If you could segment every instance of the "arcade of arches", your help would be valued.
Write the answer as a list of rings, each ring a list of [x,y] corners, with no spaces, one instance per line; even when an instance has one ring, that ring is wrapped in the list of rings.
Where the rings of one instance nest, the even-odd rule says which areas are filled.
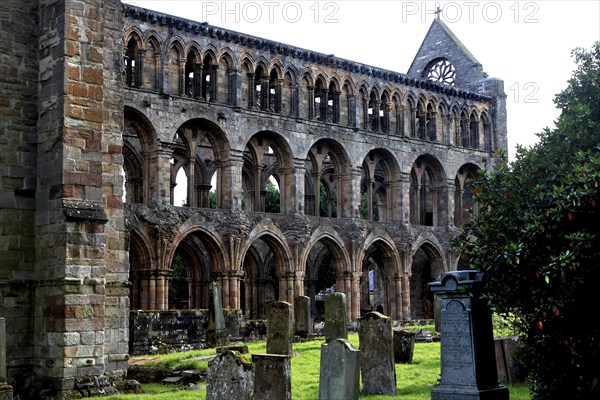
[[[326,291],[335,290],[346,294],[348,316],[352,321],[366,311],[378,310],[397,319],[432,318],[432,298],[425,285],[442,272],[458,268],[458,258],[450,246],[450,240],[478,209],[467,183],[478,171],[502,161],[495,151],[506,149],[503,87],[498,80],[485,81],[481,91],[409,76],[205,25],[191,25],[172,16],[162,24],[162,14],[126,5],[125,64],[125,123],[123,154],[126,185],[124,198],[129,235],[131,309],[158,310],[208,307],[208,282],[219,282],[224,308],[240,309],[246,319],[263,319],[267,302],[280,299],[291,302],[298,295],[310,296],[315,317],[320,317],[319,300]]]

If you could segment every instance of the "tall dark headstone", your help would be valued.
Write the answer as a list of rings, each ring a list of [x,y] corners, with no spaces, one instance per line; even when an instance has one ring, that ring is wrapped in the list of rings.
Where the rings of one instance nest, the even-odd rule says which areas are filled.
[[[359,397],[360,369],[361,359],[359,350],[354,349],[351,343],[345,339],[336,339],[322,345],[321,350],[319,387],[319,400],[357,400]]]
[[[275,301],[267,304],[267,353],[271,354],[292,355],[293,322],[292,315],[292,307],[290,303],[279,301]]]
[[[328,295],[325,299],[325,326],[324,330],[326,343],[336,339],[348,339],[347,324],[346,301],[346,294],[335,292]]]
[[[292,400],[291,383],[291,356],[270,354],[253,354],[252,358],[255,368],[254,393],[254,399],[267,400]]]
[[[391,322],[391,318],[378,312],[369,312],[363,317],[359,319],[358,332],[360,344],[361,358],[361,372],[363,387],[362,392],[365,394],[383,394],[396,395],[396,379],[394,357],[393,334]]]
[[[214,347],[227,345],[228,343],[227,333],[223,311],[220,289],[217,283],[213,282],[209,284],[209,316],[208,327],[206,335],[206,342],[208,347]]]
[[[227,350],[217,355],[208,365],[207,378],[207,391],[206,400],[253,400],[254,368],[253,364],[238,352],[230,350]]]
[[[312,327],[311,306],[311,302],[309,296],[297,296],[294,300],[294,328],[295,334],[301,337],[305,337],[313,331]]]
[[[431,290],[441,297],[441,383],[432,389],[432,400],[509,400],[508,389],[499,385],[496,365],[491,317],[491,311],[480,295],[483,288],[482,273],[475,271],[456,271],[443,274],[434,282],[429,284]]]

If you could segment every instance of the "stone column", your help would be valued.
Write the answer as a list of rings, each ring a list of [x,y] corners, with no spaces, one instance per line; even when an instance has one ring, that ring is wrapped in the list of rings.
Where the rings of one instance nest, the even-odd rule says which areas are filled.
[[[239,69],[231,68],[227,70],[228,78],[228,94],[227,103],[237,108],[241,101],[241,82]]]
[[[220,100],[218,98],[219,94],[219,85],[218,72],[219,66],[217,65],[213,65],[212,67],[211,65],[210,78],[210,98],[206,100],[216,102]]]
[[[278,113],[280,113],[282,109],[282,97],[283,89],[282,91],[284,79],[279,79],[276,81],[275,88],[275,103],[273,106],[274,111]]]
[[[140,286],[141,286],[140,291],[141,291],[139,308],[143,310],[149,310],[150,308],[149,297],[149,289],[150,291],[149,283],[149,279],[148,277],[145,273],[144,275],[141,279]]]
[[[409,279],[407,275],[403,275],[401,278],[402,294],[402,319],[407,320],[411,319],[411,315],[410,308],[411,310],[410,301],[410,291],[409,287],[410,287]]]
[[[231,309],[240,309],[240,301],[239,297],[240,289],[240,278],[242,274],[238,271],[231,271],[230,275],[229,288],[229,297],[230,299],[229,304]]]
[[[163,88],[164,80],[163,57],[163,53],[157,51],[154,55],[155,70],[154,81],[154,85],[156,90],[160,93],[164,93]]]
[[[374,184],[373,180],[369,178],[369,179],[366,180],[367,188],[367,207],[368,211],[367,220],[372,222],[373,218],[373,210],[374,206],[373,191]]]
[[[295,82],[291,84],[291,89],[292,93],[291,97],[290,112],[291,115],[297,118],[300,116],[299,111],[299,85]]]
[[[155,276],[151,276],[149,277],[148,298],[148,305],[149,309],[153,310],[157,310],[156,289],[156,278]]]
[[[180,95],[184,95],[185,91],[185,64],[187,63],[187,59],[183,58],[182,58],[178,60],[179,67],[178,82],[178,94]]]
[[[203,64],[201,63],[196,63],[194,67],[194,97],[197,98],[202,98],[203,78]]]
[[[354,273],[354,278],[351,282],[352,286],[352,298],[351,305],[352,303],[350,320],[353,321],[360,317],[360,304],[361,298],[360,289],[360,285],[361,273]]]
[[[260,105],[260,110],[268,110],[269,108],[269,81],[270,81],[268,76],[263,76],[261,79]]]
[[[315,102],[314,91],[314,86],[308,86],[308,113],[308,119],[314,119],[315,115],[314,102]]]
[[[145,56],[146,50],[142,49],[138,50],[136,65],[135,82],[135,86],[141,88],[143,85],[144,63]]]
[[[347,95],[348,109],[348,126],[352,127],[356,127],[356,96],[354,95]]]
[[[320,195],[321,173],[319,172],[315,172],[314,174],[313,172],[314,180],[315,185],[314,183],[315,202],[314,200],[315,205],[314,212],[313,216],[314,215],[318,217],[320,216],[320,206],[321,200]]]
[[[394,294],[393,305],[394,307],[392,317],[397,320],[399,319],[403,319],[402,312],[402,292],[403,294],[402,285],[402,279],[401,275],[397,273],[393,277],[394,285],[393,285],[395,293]]]
[[[340,100],[341,92],[337,91],[333,93],[333,109],[332,122],[335,123],[339,123],[340,109]]]
[[[222,271],[220,277],[220,287],[222,291],[222,306],[225,308],[231,308],[230,305],[230,290],[229,292],[230,287],[229,283],[230,277],[229,275],[230,271]]]
[[[380,129],[380,113],[381,101],[376,99],[373,103],[372,125],[372,130],[377,131],[381,130]]]
[[[255,89],[255,85],[254,80],[255,74],[253,73],[247,73],[248,83],[249,88],[247,89],[249,90],[248,97],[248,103],[247,105],[248,109],[252,109],[254,107]]]
[[[440,383],[432,389],[432,400],[444,400],[450,398],[504,400],[510,399],[508,389],[499,385],[495,356],[491,312],[485,300],[481,298],[483,286],[483,272],[471,271],[455,271],[442,274],[436,281],[429,284],[431,291],[441,297],[441,376]]]
[[[259,212],[263,210],[261,193],[262,191],[262,172],[263,166],[259,165],[254,167],[255,178],[254,181],[254,211]]]

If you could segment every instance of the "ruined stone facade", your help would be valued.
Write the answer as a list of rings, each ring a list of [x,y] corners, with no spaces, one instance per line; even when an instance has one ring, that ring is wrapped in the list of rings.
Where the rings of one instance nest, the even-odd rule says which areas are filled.
[[[507,149],[505,97],[502,80],[487,78],[478,62],[439,19],[434,21],[407,75],[127,5],[115,0],[4,0],[0,6],[0,263],[0,316],[7,319],[9,381],[24,398],[50,397],[74,389],[85,394],[83,380],[103,375],[118,377],[127,369],[129,310],[206,309],[209,281],[219,282],[225,308],[239,309],[246,320],[264,318],[266,302],[308,295],[316,312],[324,291],[333,289],[345,293],[349,320],[375,308],[397,320],[431,317],[426,283],[441,272],[456,269],[459,262],[449,243],[461,225],[477,210],[465,181],[478,170],[503,161],[496,151]],[[185,186],[185,206],[175,203],[175,186]]]

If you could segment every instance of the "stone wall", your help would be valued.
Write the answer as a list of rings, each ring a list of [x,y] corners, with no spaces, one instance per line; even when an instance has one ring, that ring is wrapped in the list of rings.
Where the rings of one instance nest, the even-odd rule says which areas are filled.
[[[120,0],[86,1],[59,0],[15,1],[2,2],[0,13],[0,38],[2,79],[0,83],[2,120],[0,127],[0,211],[3,267],[0,273],[1,314],[7,318],[8,344],[8,378],[21,398],[48,398],[72,389],[83,379],[91,382],[105,373],[122,376],[127,366],[128,340],[128,259],[121,198],[123,193],[122,152],[123,111],[122,52],[123,13]]]
[[[130,349],[131,355],[154,354],[160,350],[170,352],[185,349],[200,349],[206,347],[206,332],[208,328],[208,310],[179,310],[175,311],[131,311],[130,316]],[[240,320],[241,314],[239,310],[229,310],[224,310],[225,323],[229,339],[237,339],[240,334]]]
[[[35,24],[30,23],[37,18],[37,1],[31,0],[20,1],[8,0],[0,3],[0,123],[0,265],[0,317],[6,318],[7,340],[7,354],[9,382],[14,385],[13,377],[27,375],[34,353],[33,348],[34,326],[33,314],[35,251],[35,229],[36,151],[37,145],[36,128],[37,120],[38,60],[37,47],[29,44],[37,42]]]

